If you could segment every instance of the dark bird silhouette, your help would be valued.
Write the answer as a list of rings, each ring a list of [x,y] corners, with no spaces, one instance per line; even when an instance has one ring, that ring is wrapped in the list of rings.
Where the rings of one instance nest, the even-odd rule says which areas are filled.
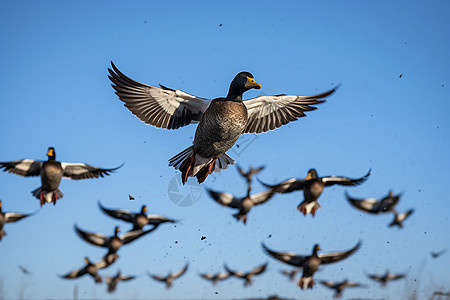
[[[436,259],[437,258],[443,254],[447,252],[447,249],[443,249],[443,250],[437,252],[433,252],[432,250],[431,254],[432,258]]]
[[[237,168],[239,173],[246,179],[248,186],[248,193],[251,191],[252,187],[251,185],[253,177],[254,176],[263,170],[265,167],[263,166],[256,168],[249,167],[248,171],[244,171],[239,165],[236,165]]]
[[[340,298],[342,295],[343,290],[350,287],[365,287],[367,286],[357,283],[351,282],[347,280],[345,280],[340,282],[326,281],[320,281],[321,284],[331,289],[335,290],[334,298]]]
[[[84,163],[69,163],[56,161],[56,156],[54,148],[50,147],[47,152],[48,160],[46,161],[37,161],[30,159],[26,159],[7,162],[0,162],[0,168],[7,172],[26,177],[33,176],[40,176],[42,186],[32,191],[33,196],[40,200],[41,207],[46,202],[55,204],[58,199],[63,197],[63,193],[58,188],[62,177],[76,180],[103,177],[111,173],[120,168],[123,164],[118,167],[109,169],[104,169],[91,166]]]
[[[151,232],[157,228],[153,228],[145,231],[139,230],[130,231],[126,233],[119,236],[118,234],[120,231],[118,226],[116,226],[114,231],[114,235],[109,237],[102,234],[96,233],[87,232],[82,230],[75,225],[75,230],[79,237],[85,241],[95,246],[107,248],[108,250],[108,254],[115,254],[122,246],[132,242],[137,239]]]
[[[287,276],[288,278],[289,276],[290,281],[294,281],[295,277],[301,270],[301,268],[295,268],[291,270],[285,270],[281,271],[282,274]]]
[[[231,270],[227,265],[224,266],[225,270],[231,275],[239,278],[244,279],[244,286],[248,286],[252,284],[252,280],[253,276],[258,275],[259,275],[265,272],[267,265],[267,263],[264,264],[255,268],[249,272],[243,273],[245,272]]]
[[[3,212],[2,207],[2,202],[0,199],[0,242],[5,235],[6,237],[6,233],[4,229],[3,229],[5,224],[8,223],[13,223],[18,221],[24,218],[33,215],[31,214],[25,214],[14,212]]]
[[[239,72],[230,84],[228,95],[224,98],[217,98],[213,100],[197,97],[179,90],[172,89],[161,85],[157,87],[144,84],[133,80],[121,73],[111,61],[112,70],[108,69],[112,85],[120,99],[128,109],[142,121],[158,128],[176,129],[194,123],[198,123],[194,138],[193,145],[176,155],[169,160],[169,165],[182,172],[182,183],[186,182],[188,177],[196,177],[201,184],[209,174],[225,169],[236,162],[226,152],[233,146],[242,133],[260,133],[275,129],[306,115],[303,113],[317,108],[312,106],[324,102],[322,99],[334,93],[335,89],[317,95],[305,96],[280,95],[272,96],[260,96],[243,102],[243,93],[251,89],[260,89],[261,85],[255,82],[253,75],[248,72]]]
[[[394,226],[398,226],[399,228],[403,228],[403,222],[415,211],[412,209],[409,210],[403,213],[398,214],[395,210],[393,213],[394,213],[394,220],[387,226],[391,227]]]
[[[311,255],[298,255],[292,252],[277,252],[269,249],[266,245],[262,244],[263,249],[265,250],[267,254],[280,261],[293,266],[303,268],[303,274],[297,285],[302,289],[312,288],[314,284],[313,274],[318,270],[320,265],[334,263],[342,260],[348,257],[359,249],[362,242],[358,242],[352,249],[340,252],[318,253],[321,249],[317,243],[313,248],[313,251]]]
[[[229,193],[224,193],[216,192],[211,190],[207,190],[212,199],[213,199],[218,203],[224,206],[240,210],[236,214],[232,215],[238,220],[242,220],[245,225],[247,221],[247,215],[250,211],[253,206],[261,205],[271,199],[274,194],[273,190],[269,190],[251,195],[250,196],[247,192],[247,196],[240,198],[235,197]]]
[[[203,272],[200,276],[205,279],[211,281],[214,286],[216,285],[218,281],[222,281],[229,278],[231,276],[230,273],[227,272],[228,273],[205,274]]]
[[[181,277],[186,272],[188,268],[188,264],[186,264],[184,268],[177,272],[172,274],[173,273],[169,273],[167,276],[163,276],[153,275],[149,273],[148,274],[150,277],[158,281],[165,282],[166,286],[166,288],[171,288],[173,284],[174,279]]]
[[[372,198],[359,199],[351,197],[346,190],[345,194],[347,199],[353,207],[359,210],[363,211],[367,213],[374,214],[386,213],[395,211],[395,207],[398,203],[402,194],[393,195],[392,191],[389,191],[388,195],[379,200]]]
[[[309,169],[306,179],[300,179],[292,178],[275,185],[269,185],[260,181],[263,185],[271,189],[277,193],[288,193],[299,190],[303,190],[304,196],[304,200],[296,208],[305,215],[310,213],[314,216],[316,212],[321,206],[318,200],[325,187],[336,185],[349,186],[356,186],[366,181],[370,174],[370,169],[367,174],[360,178],[354,179],[341,176],[331,176],[319,177],[315,169]]]
[[[106,283],[108,286],[107,290],[109,293],[113,293],[116,289],[117,285],[120,281],[128,281],[136,278],[136,276],[132,276],[122,275],[120,270],[118,270],[117,274],[114,276],[106,276],[105,279]]]
[[[164,223],[176,223],[177,221],[165,217],[160,215],[154,214],[147,214],[147,208],[144,204],[139,212],[132,213],[126,210],[116,210],[105,208],[99,201],[98,203],[99,207],[103,212],[111,217],[130,223],[133,225],[132,231],[143,229],[147,225],[153,225],[155,228]]]
[[[84,267],[77,269],[74,270],[65,275],[61,275],[60,277],[66,279],[74,279],[82,276],[86,274],[87,274],[94,278],[94,279],[96,283],[100,283],[102,282],[102,278],[98,275],[98,270],[101,269],[108,267],[110,264],[104,259],[103,259],[96,263],[92,263],[86,256],[85,260],[85,264],[86,263]]]
[[[380,283],[382,287],[385,287],[389,281],[398,280],[403,278],[407,275],[403,274],[390,274],[388,270],[387,270],[384,275],[378,275],[370,274],[367,276],[371,279]]]
[[[18,267],[22,272],[22,273],[26,275],[30,275],[32,274],[29,270],[24,267],[20,265],[18,265]]]

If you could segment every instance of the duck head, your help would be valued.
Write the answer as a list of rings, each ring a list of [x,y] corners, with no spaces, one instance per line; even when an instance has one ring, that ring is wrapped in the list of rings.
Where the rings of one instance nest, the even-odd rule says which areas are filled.
[[[114,235],[117,236],[120,231],[119,226],[116,226],[114,230]]]
[[[256,83],[252,74],[248,72],[239,72],[235,77],[231,83],[230,86],[228,94],[226,98],[227,100],[238,101],[242,101],[242,94],[252,88],[259,89],[262,87],[259,83]]]
[[[86,258],[84,260],[86,264],[90,264],[90,261],[88,257],[84,257]]]
[[[141,214],[143,214],[147,212],[148,211],[145,205],[143,205],[141,209]]]
[[[55,160],[56,157],[54,148],[53,147],[49,147],[48,150],[48,151],[46,155],[48,156],[48,160]]]
[[[321,250],[320,246],[317,244],[315,244],[313,250],[313,255],[317,255],[317,252]]]
[[[307,178],[306,176],[305,180],[313,179],[317,179],[318,177],[317,171],[314,169],[310,169],[307,174]]]
[[[0,214],[2,211],[2,201],[0,199]]]

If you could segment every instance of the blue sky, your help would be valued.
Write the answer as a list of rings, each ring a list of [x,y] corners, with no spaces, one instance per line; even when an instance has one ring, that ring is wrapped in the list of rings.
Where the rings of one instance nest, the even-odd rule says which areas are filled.
[[[39,178],[25,178],[0,172],[0,196],[5,211],[36,212],[35,216],[5,227],[8,234],[0,244],[0,298],[71,298],[76,285],[79,298],[216,299],[262,297],[274,294],[294,298],[323,299],[333,294],[318,284],[310,291],[301,291],[279,273],[285,266],[264,254],[260,245],[263,240],[270,248],[308,254],[317,242],[325,252],[350,248],[359,240],[364,241],[361,250],[345,261],[326,267],[315,275],[316,279],[339,281],[345,278],[370,285],[370,289],[355,289],[344,291],[344,297],[395,298],[416,290],[420,299],[426,299],[436,290],[449,286],[449,253],[436,260],[431,259],[430,252],[450,248],[448,186],[450,122],[448,117],[450,89],[450,27],[448,20],[450,5],[447,1],[370,1],[226,2],[118,2],[2,1],[0,8],[0,128],[0,161],[28,158],[45,160],[48,146],[55,146],[58,161],[83,162],[102,167],[124,166],[113,175],[103,179],[79,181],[63,180],[60,187],[65,196],[55,207],[48,205],[41,208],[30,192],[41,184]],[[167,195],[179,173],[167,166],[167,160],[191,144],[195,130],[193,125],[174,131],[156,129],[141,122],[126,109],[114,94],[106,74],[111,60],[130,78],[152,85],[161,84],[207,98],[224,97],[235,74],[244,70],[251,72],[263,89],[246,93],[244,99],[264,94],[314,94],[342,84],[338,91],[306,117],[269,133],[243,137],[229,154],[243,167],[266,165],[258,177],[271,184],[291,177],[304,178],[309,168],[316,168],[320,175],[362,176],[372,167],[372,174],[367,183],[347,190],[354,197],[382,197],[390,190],[404,193],[397,210],[416,209],[402,230],[386,228],[392,217],[365,215],[353,209],[345,200],[343,186],[326,189],[320,199],[323,208],[314,217],[301,215],[295,208],[303,197],[301,192],[276,196],[266,204],[251,211],[247,225],[235,222],[232,211],[213,202],[200,187],[244,195],[246,186],[234,167],[209,178],[201,187],[188,185],[179,191],[184,196],[193,188],[201,196],[194,205],[183,207],[174,204]],[[85,255],[97,261],[105,251],[87,244],[77,237],[73,229],[75,223],[87,230],[111,235],[116,224],[125,232],[130,226],[103,215],[97,207],[98,200],[108,207],[137,210],[146,203],[150,212],[181,220],[180,224],[161,226],[157,231],[119,250],[120,259],[99,275],[113,275],[120,268],[124,274],[139,275],[138,279],[119,285],[115,294],[108,295],[104,285],[95,285],[89,277],[68,281],[56,277],[82,265]],[[268,261],[268,271],[255,279],[252,287],[244,288],[240,280],[232,278],[213,287],[197,275],[201,272],[220,272],[225,262],[232,268],[247,270]],[[408,280],[391,283],[384,289],[366,279],[365,273],[382,273],[387,269],[408,274]],[[160,275],[181,269],[187,261],[191,269],[169,289],[147,277],[146,271]],[[24,276],[16,265],[26,266],[34,275]],[[255,182],[254,191],[262,191],[263,187]],[[137,199],[129,202],[128,193]]]

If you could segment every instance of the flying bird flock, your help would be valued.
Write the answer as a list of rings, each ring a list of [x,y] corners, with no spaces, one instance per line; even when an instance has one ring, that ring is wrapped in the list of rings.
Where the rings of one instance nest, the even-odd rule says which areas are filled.
[[[305,112],[314,110],[330,96],[336,92],[336,88],[314,95],[302,96],[281,94],[272,96],[265,95],[243,101],[243,94],[250,89],[261,89],[261,84],[257,83],[250,72],[239,72],[231,82],[227,96],[213,99],[207,99],[161,85],[157,87],[141,83],[126,76],[111,62],[108,76],[117,95],[127,109],[143,122],[157,128],[176,129],[192,124],[197,124],[192,144],[168,160],[168,165],[178,170],[183,184],[192,176],[200,183],[207,182],[209,175],[226,169],[237,162],[227,153],[242,134],[257,134],[274,130],[290,122],[305,116]],[[296,208],[301,214],[315,216],[322,207],[318,200],[326,188],[333,186],[356,187],[369,180],[371,172],[356,174],[362,177],[332,176],[319,176],[315,168],[311,168],[304,178],[292,178],[276,183],[269,183],[261,178],[260,174],[271,167],[268,161],[268,165],[245,170],[236,164],[237,171],[247,184],[247,189],[237,196],[229,192],[207,189],[210,198],[222,206],[234,209],[233,217],[242,224],[244,231],[251,218],[251,212],[269,201],[273,203],[288,193],[303,192],[303,198]],[[118,282],[134,280],[139,275],[124,273],[118,270],[116,274],[102,277],[100,273],[120,259],[118,253],[122,247],[137,243],[165,224],[181,224],[176,220],[160,215],[147,213],[147,206],[143,205],[140,211],[131,212],[123,208],[109,208],[98,202],[99,209],[104,215],[128,225],[130,229],[121,234],[121,226],[117,225],[110,232],[100,233],[86,230],[74,223],[75,234],[83,241],[95,247],[104,248],[106,252],[103,256],[94,260],[84,254],[80,254],[85,263],[70,270],[61,270],[60,278],[73,280],[85,275],[92,277],[94,283],[106,283],[108,293],[116,292]],[[28,159],[0,162],[0,170],[25,177],[40,176],[41,186],[31,192],[41,206],[47,203],[55,204],[64,196],[59,188],[62,178],[77,180],[103,177],[119,170],[123,164],[113,168],[101,168],[82,163],[58,162],[54,147],[49,147],[46,161]],[[319,277],[321,268],[329,268],[364,251],[364,243],[359,241],[352,245],[342,245],[339,251],[322,250],[319,244],[304,246],[312,247],[309,253],[301,254],[272,249],[284,249],[285,245],[270,243],[270,249],[266,241],[261,241],[260,251],[275,261],[290,266],[290,269],[278,270],[301,289],[315,289],[315,277]],[[404,227],[407,219],[412,215],[413,208],[399,214],[396,209],[401,196],[390,193],[383,198],[354,198],[345,191],[345,197],[351,207],[370,215],[393,215],[393,220],[387,226]],[[267,261],[257,267],[245,266],[239,271],[233,262],[223,263],[223,269],[213,273],[200,273],[198,277],[210,282],[213,286],[232,277],[242,280],[245,288],[271,269]],[[344,277],[317,281],[325,288],[334,291],[334,297],[341,297],[346,288],[369,289],[370,285],[351,281]],[[7,242],[4,226],[25,219],[32,223],[32,213],[4,212],[0,200],[0,241]],[[148,277],[165,284],[168,289],[176,285],[175,281],[188,273],[189,263],[172,273],[170,269],[163,274],[155,274],[152,269],[147,272]],[[383,274],[370,274],[367,278],[380,283],[382,288],[390,281],[405,278],[406,274],[388,273]],[[254,194],[252,187],[255,178],[265,190]],[[443,255],[446,250],[431,253],[433,259]],[[106,183],[98,181],[98,189],[104,188]],[[129,194],[129,200],[137,200]]]

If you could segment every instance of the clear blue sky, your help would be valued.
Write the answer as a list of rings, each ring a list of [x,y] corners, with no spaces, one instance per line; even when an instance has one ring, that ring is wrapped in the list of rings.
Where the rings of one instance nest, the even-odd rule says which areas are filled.
[[[35,1],[3,1],[0,5],[0,161],[28,158],[45,160],[47,148],[54,145],[58,161],[84,162],[101,167],[113,167],[126,162],[118,172],[106,178],[81,181],[63,180],[60,187],[65,196],[55,207],[46,204],[42,209],[29,192],[41,185],[39,178],[25,178],[0,172],[0,196],[5,211],[38,212],[34,216],[5,227],[8,234],[0,244],[0,298],[71,298],[76,285],[79,298],[225,299],[277,295],[294,298],[324,299],[333,293],[320,285],[303,292],[279,273],[285,266],[263,254],[260,244],[263,240],[271,248],[305,254],[311,252],[313,244],[319,243],[325,252],[350,248],[359,240],[364,241],[361,250],[345,261],[326,267],[315,275],[315,279],[339,281],[345,278],[370,285],[369,289],[354,289],[343,292],[345,297],[388,298],[397,299],[417,290],[420,299],[427,299],[434,290],[450,287],[450,253],[432,261],[429,252],[450,248],[449,219],[450,120],[448,116],[450,89],[450,26],[448,20],[450,5],[447,1],[367,1],[229,2],[215,5],[211,2]],[[347,189],[355,197],[382,197],[390,190],[404,193],[397,210],[416,209],[402,230],[386,228],[392,217],[365,215],[353,209],[345,200],[343,187],[328,188],[320,199],[323,208],[314,217],[301,215],[295,208],[303,197],[302,192],[276,196],[266,204],[251,210],[247,226],[234,220],[231,210],[214,203],[203,190],[199,201],[188,207],[175,206],[168,197],[168,185],[179,173],[166,165],[168,159],[191,144],[195,129],[193,125],[174,131],[156,129],[142,123],[125,108],[115,95],[106,76],[111,59],[125,74],[138,81],[155,85],[159,83],[203,97],[213,98],[226,95],[231,79],[241,70],[251,71],[263,89],[246,93],[245,98],[266,94],[311,94],[324,91],[340,83],[341,88],[307,117],[269,133],[245,137],[250,146],[229,152],[242,167],[265,165],[266,169],[258,177],[271,184],[292,177],[304,178],[307,170],[314,167],[320,175],[362,176],[372,167],[371,178],[362,186]],[[96,206],[99,199],[106,207],[136,210],[146,203],[150,212],[181,220],[177,226],[167,225],[119,251],[120,259],[99,275],[112,275],[120,268],[124,274],[141,275],[137,280],[119,284],[116,294],[108,295],[104,285],[95,285],[89,276],[70,281],[56,277],[82,265],[85,255],[97,261],[105,252],[80,240],[73,230],[74,223],[89,231],[111,234],[116,224],[125,232],[129,225],[104,216]],[[201,272],[220,272],[225,262],[232,268],[247,270],[268,261],[267,273],[255,278],[252,288],[244,288],[240,280],[232,278],[213,287],[197,275]],[[245,183],[233,167],[207,180],[202,186],[239,195],[245,194]],[[392,283],[382,290],[366,278],[365,273],[383,273],[387,268],[394,272],[406,272],[409,279]],[[190,270],[169,289],[145,276],[147,271],[158,274],[179,270],[186,262],[190,262]],[[33,272],[33,276],[24,276],[16,266],[23,265]],[[254,191],[263,191],[262,187],[255,183]],[[128,200],[128,193],[137,199],[133,202]]]

